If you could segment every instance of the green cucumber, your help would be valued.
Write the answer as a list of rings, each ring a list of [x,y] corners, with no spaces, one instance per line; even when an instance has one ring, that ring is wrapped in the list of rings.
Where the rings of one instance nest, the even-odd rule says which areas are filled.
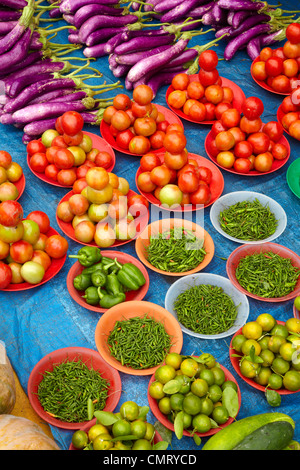
[[[280,450],[289,444],[293,437],[294,433],[294,429],[290,423],[286,421],[279,421],[266,424],[244,438],[233,450]]]
[[[287,414],[276,412],[269,413],[265,413],[244,418],[238,421],[232,423],[219,431],[208,440],[203,446],[202,450],[232,450],[242,442],[245,438],[253,433],[258,429],[270,423],[276,422],[276,423],[284,421],[290,424],[294,430],[295,426],[295,422]]]

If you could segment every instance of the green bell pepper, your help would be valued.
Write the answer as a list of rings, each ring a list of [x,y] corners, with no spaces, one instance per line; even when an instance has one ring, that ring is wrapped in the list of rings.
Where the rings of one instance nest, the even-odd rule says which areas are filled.
[[[89,287],[92,285],[91,276],[87,274],[83,274],[81,273],[74,278],[73,283],[75,289],[79,291],[84,291]]]
[[[98,263],[86,268],[82,271],[82,274],[87,275],[92,275],[94,272],[101,271],[99,272],[103,271],[103,267],[101,262],[99,263]]]
[[[108,274],[106,279],[105,288],[109,294],[113,295],[117,295],[124,292],[123,286],[122,285],[118,279],[117,274],[113,273],[109,274]]]
[[[100,288],[98,288],[98,294],[100,298],[100,306],[103,308],[108,309],[126,300],[126,296],[125,294],[121,292],[115,295],[109,294],[107,292],[103,291],[102,292]]]
[[[85,290],[85,294],[83,297],[89,305],[98,305],[100,300],[100,299],[97,286],[90,286]]]
[[[80,264],[86,267],[92,266],[94,264],[102,260],[102,256],[100,248],[96,247],[87,246],[82,248],[78,251],[77,255],[69,255],[69,258],[77,258]]]
[[[124,263],[120,270],[119,271],[118,270],[117,277],[121,284],[122,284],[129,290],[137,290],[146,283],[146,280],[143,274],[139,268],[133,264],[129,262],[130,263]]]
[[[97,270],[91,274],[91,282],[94,286],[99,287],[101,287],[105,285],[107,278],[106,274],[102,271],[101,270]]]

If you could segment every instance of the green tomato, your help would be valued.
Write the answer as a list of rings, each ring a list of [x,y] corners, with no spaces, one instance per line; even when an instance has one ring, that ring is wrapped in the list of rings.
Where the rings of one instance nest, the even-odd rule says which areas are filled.
[[[55,137],[59,135],[58,131],[57,131],[54,129],[48,129],[42,134],[41,139],[42,142],[47,148],[51,146],[52,141]]]
[[[30,244],[35,245],[37,242],[39,238],[40,234],[40,230],[39,225],[35,221],[28,219],[22,221],[24,229],[24,231],[22,239],[30,243]]]
[[[41,282],[44,276],[45,272],[45,271],[44,267],[40,264],[36,262],[32,261],[27,261],[22,265],[21,270],[21,275],[25,281],[31,284],[37,284]]]
[[[165,205],[169,207],[175,207],[181,204],[183,196],[182,192],[177,185],[173,184],[166,184],[160,191],[159,195],[159,199],[162,205]]]

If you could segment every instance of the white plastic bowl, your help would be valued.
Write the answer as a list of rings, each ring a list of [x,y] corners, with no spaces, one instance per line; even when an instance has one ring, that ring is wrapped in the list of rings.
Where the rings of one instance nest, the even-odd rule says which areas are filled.
[[[174,302],[181,293],[196,285],[209,285],[221,287],[226,294],[230,296],[237,308],[238,313],[234,325],[228,330],[219,334],[213,335],[208,335],[197,333],[187,328],[180,323],[182,331],[192,336],[203,339],[220,339],[235,334],[246,322],[249,315],[249,303],[246,295],[237,290],[233,285],[229,279],[219,275],[202,273],[196,273],[179,279],[172,284],[168,290],[165,299],[165,308],[179,321],[175,310],[174,309]]]
[[[273,199],[263,194],[250,191],[238,191],[236,192],[228,193],[219,198],[212,206],[210,212],[210,219],[212,224],[217,231],[225,237],[235,242],[245,244],[259,244],[271,241],[279,237],[285,229],[287,224],[287,217],[285,212],[281,206]],[[269,237],[262,240],[249,241],[236,238],[233,237],[224,232],[220,225],[219,218],[219,213],[238,202],[247,201],[254,201],[255,199],[259,200],[262,205],[264,206],[268,205],[270,210],[275,216],[278,223],[274,234]]]

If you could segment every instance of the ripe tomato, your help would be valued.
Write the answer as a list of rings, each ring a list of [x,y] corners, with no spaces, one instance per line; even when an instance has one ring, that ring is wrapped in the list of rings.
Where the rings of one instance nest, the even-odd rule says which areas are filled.
[[[111,119],[113,115],[116,111],[116,108],[113,106],[111,105],[106,108],[105,109],[103,114],[103,118],[104,122],[108,124],[109,126],[111,123]]]
[[[283,73],[288,77],[294,77],[297,75],[299,68],[297,61],[294,59],[285,59],[283,63]]]
[[[234,96],[233,92],[231,88],[227,86],[223,86],[224,100],[225,102],[232,103]]]
[[[214,121],[215,119],[215,108],[216,106],[212,103],[206,102],[208,103],[204,103],[205,109],[205,119],[208,121]]]
[[[232,135],[233,135],[235,140],[235,144],[237,144],[239,142],[246,140],[246,136],[245,132],[244,132],[239,128],[241,127],[232,127],[228,129]]]
[[[121,93],[120,93],[116,95],[113,100],[113,107],[118,110],[124,110],[124,111],[130,108],[131,106],[131,100],[129,96],[125,94]]]
[[[150,171],[157,166],[161,165],[161,161],[158,155],[154,153],[148,153],[144,155],[143,155],[140,161],[140,166],[142,171]]]
[[[274,91],[281,93],[288,93],[290,90],[290,82],[289,78],[285,75],[284,74],[280,74],[272,79],[272,87]]]
[[[48,161],[45,153],[37,152],[30,157],[30,165],[33,171],[35,171],[39,173],[44,173],[47,166],[49,162]]]
[[[205,90],[205,97],[207,100],[207,101],[212,103],[216,105],[222,101],[224,97],[224,94],[222,86],[218,85],[209,85]]]
[[[76,172],[76,168],[74,167],[67,169],[62,169],[58,171],[57,176],[57,182],[62,185],[65,186],[72,186],[76,180],[77,177]]]
[[[89,201],[81,194],[73,194],[69,199],[69,206],[74,215],[78,215],[78,216],[82,215],[86,213],[89,207]]]
[[[205,90],[202,84],[197,81],[193,81],[189,83],[186,89],[187,89],[187,94],[189,98],[198,100],[202,98],[204,95]]]
[[[189,116],[194,120],[198,122],[201,122],[205,120],[206,118],[206,108],[204,104],[200,102],[192,105],[189,111]]]
[[[187,163],[188,159],[188,154],[185,148],[180,152],[176,153],[172,153],[168,151],[165,152],[164,157],[164,162],[167,167],[174,170],[178,170],[180,169]]]
[[[299,118],[299,113],[297,112],[289,112],[283,116],[281,123],[284,128],[284,129],[289,130],[290,127],[293,122],[298,120]]]
[[[183,106],[182,110],[184,114],[189,115],[190,113],[190,109],[192,105],[197,104],[198,104],[199,101],[195,99],[188,98],[185,102]]]
[[[286,114],[290,112],[296,112],[298,111],[297,102],[293,102],[291,96],[289,95],[284,98],[282,102],[281,107],[283,113]]]
[[[293,59],[295,59],[300,56],[300,43],[296,43],[294,44],[289,41],[286,41],[283,46],[283,52],[286,58]]]
[[[160,149],[163,145],[163,140],[165,136],[165,132],[164,132],[160,130],[156,130],[149,138],[151,146],[154,149]]]
[[[176,90],[186,90],[190,82],[189,77],[186,73],[180,73],[174,76],[171,83],[171,84],[175,91]]]
[[[200,54],[198,62],[200,67],[201,68],[206,71],[211,71],[215,69],[217,67],[218,63],[218,57],[217,53],[213,50],[208,50],[204,51]]]
[[[233,167],[238,173],[247,173],[250,171],[251,167],[251,163],[249,159],[250,158],[245,158],[241,157],[243,158],[236,158]]]
[[[80,145],[83,139],[83,133],[84,132],[80,131],[78,133],[73,136],[70,136],[64,133],[63,136],[63,138],[68,147],[71,146],[78,146]]]
[[[217,69],[216,68],[210,71],[207,71],[203,69],[200,69],[198,73],[199,81],[204,87],[208,87],[208,86],[216,84],[219,78],[219,73]]]
[[[291,123],[291,124],[288,129],[291,136],[298,140],[300,140],[300,122],[299,117],[298,119]]]
[[[231,131],[222,131],[217,135],[215,139],[216,143],[216,147],[221,151],[227,151],[233,148],[235,144],[235,140],[233,136],[230,132]]]
[[[190,202],[191,204],[200,205],[205,205],[209,203],[211,198],[211,193],[210,189],[207,184],[203,183],[200,183],[196,191],[192,193],[190,193]]]
[[[196,191],[198,187],[199,183],[199,178],[194,171],[185,171],[181,173],[180,174],[178,178],[178,186],[181,191],[185,193],[191,193]]]
[[[267,152],[268,149],[270,144],[270,139],[268,135],[263,132],[256,132],[258,133],[253,133],[249,136],[247,140],[252,146],[253,150],[253,154],[256,155]]]
[[[274,77],[281,74],[283,71],[283,59],[279,57],[273,56],[266,60],[266,72],[269,77]]]
[[[156,123],[154,119],[149,117],[142,117],[136,119],[133,126],[134,130],[137,135],[144,135],[142,136],[148,137],[152,135],[156,130]]]
[[[265,62],[267,60],[273,56],[273,51],[271,47],[265,47],[260,51],[260,55],[259,56],[261,60]]]
[[[262,114],[264,110],[264,106],[262,101],[260,98],[253,96],[255,97],[250,97],[246,98],[246,99],[242,105],[241,111],[248,120],[253,120],[259,118]]]
[[[118,110],[112,115],[111,120],[111,126],[115,128],[118,131],[122,131],[129,128],[131,124],[131,121],[129,115],[123,110]]]
[[[87,185],[86,179],[84,178],[79,178],[78,180],[77,178],[73,185],[72,189],[74,194],[80,194],[82,191]]]
[[[163,142],[163,145],[166,150],[167,151],[171,153],[180,153],[185,149],[187,141],[186,136],[181,132],[176,131],[166,132]]]
[[[44,144],[39,140],[31,140],[27,145],[26,149],[28,154],[31,156],[35,153],[44,153],[46,152],[46,148]],[[0,166],[2,166],[1,163]]]
[[[162,186],[160,187],[167,185],[170,181],[171,177],[171,173],[169,168],[168,167],[163,165],[160,165],[151,170],[150,177],[152,182],[157,186]]]
[[[136,86],[133,91],[133,100],[140,105],[145,105],[150,104],[153,98],[153,92],[151,88],[147,85],[145,85],[141,84],[141,85]]]
[[[217,120],[220,120],[223,113],[229,109],[233,108],[232,107],[230,103],[225,101],[222,102],[217,104],[215,108],[215,115]]]
[[[187,98],[187,92],[184,90],[173,90],[168,96],[168,104],[172,107],[176,109],[181,109],[184,104]]]
[[[263,61],[259,61],[255,63],[254,63],[252,67],[252,73],[254,78],[260,81],[264,81],[268,78],[267,77],[265,62]]]
[[[224,111],[221,117],[221,121],[224,126],[225,127],[229,128],[236,127],[238,126],[240,122],[241,116],[240,112],[236,109],[235,108],[231,108],[229,109]]]
[[[129,144],[131,140],[134,136],[135,134],[129,129],[125,129],[127,130],[120,131],[116,136],[116,143],[119,147],[123,149],[127,149],[129,148]]]
[[[300,24],[298,23],[293,23],[289,24],[286,30],[286,37],[289,42],[293,44],[295,44],[300,43]]]
[[[55,181],[57,181],[57,176],[60,170],[53,164],[48,164],[46,168],[45,169],[45,176]]]
[[[26,218],[27,220],[31,220],[35,221],[38,225],[40,230],[40,233],[47,233],[50,227],[50,220],[48,216],[45,212],[37,210],[36,210],[29,213]]]
[[[137,185],[140,190],[147,193],[150,192],[154,191],[156,187],[156,184],[153,183],[150,176],[150,171],[146,171],[139,174],[137,180]]]
[[[87,171],[86,176],[87,185],[94,189],[98,190],[102,190],[103,189],[108,185],[109,181],[109,177],[108,173],[105,168],[99,167],[92,167]]]
[[[134,154],[139,155],[143,155],[149,151],[151,146],[149,139],[146,137],[141,135],[139,136],[134,136],[131,140],[129,144],[129,151]]]
[[[241,141],[236,144],[234,148],[234,153],[235,157],[240,158],[248,158],[252,155],[253,151],[253,149],[252,144],[248,141]]]
[[[10,267],[5,263],[2,261],[0,261],[0,289],[5,289],[11,283],[12,279],[12,271]]]
[[[283,134],[283,127],[279,122],[275,121],[270,121],[265,124],[264,125],[262,131],[269,136],[270,140],[274,142],[278,142],[282,136]]]
[[[227,129],[220,120],[217,120],[212,124],[211,131],[213,135],[213,136],[217,136],[220,132],[226,131]]]
[[[271,153],[269,152],[265,152],[256,156],[254,162],[254,169],[260,172],[266,172],[270,171],[273,163],[273,157]]]
[[[147,212],[149,207],[149,203],[146,198],[142,195],[135,194],[135,195],[130,196],[127,201],[128,212],[134,217],[148,213]]]
[[[33,255],[33,248],[32,244],[25,240],[20,240],[11,244],[10,249],[10,255],[14,261],[18,263],[23,264],[28,261],[30,261]]]
[[[164,118],[163,120],[159,120],[155,121],[157,122],[157,130],[158,130],[162,131],[166,133],[167,129],[169,125],[169,122]]]
[[[56,152],[54,156],[54,161],[53,161],[57,168],[62,169],[69,169],[73,167],[75,162],[75,160],[74,156],[72,152],[66,148],[62,148],[57,151]]]
[[[64,113],[61,117],[61,127],[65,134],[72,136],[73,136],[79,133],[78,132],[82,130],[84,124],[84,120],[82,116],[78,112],[74,111],[69,111]]]
[[[177,171],[177,175],[178,179],[180,175],[181,174],[186,171],[190,172],[191,171],[195,172],[196,176],[197,174],[198,179],[200,179],[199,167],[193,164],[188,160],[188,161],[181,169]]]
[[[246,116],[242,116],[240,123],[240,129],[247,134],[250,134],[255,132],[259,132],[262,126],[262,122],[261,118],[253,119],[251,120],[246,118]]]
[[[212,171],[208,168],[204,166],[199,166],[197,169],[199,173],[199,178],[200,180],[206,182],[209,186],[212,180]]]
[[[48,255],[52,258],[57,259],[61,258],[67,253],[68,247],[68,242],[65,238],[58,234],[57,234],[50,236],[46,241],[45,250]]]
[[[68,146],[68,145],[65,141],[63,135],[59,135],[55,137],[54,138],[51,143],[51,147],[52,146],[63,148],[67,148]]]
[[[12,158],[10,154],[6,151],[0,150],[0,166],[5,168],[6,169],[10,166],[12,162]]]
[[[234,152],[226,151],[222,151],[224,152],[219,152],[216,158],[217,162],[221,167],[228,168],[232,168],[235,161],[235,157],[233,153]]]
[[[107,169],[112,165],[113,159],[112,155],[109,153],[105,151],[99,151],[95,157],[95,161],[94,162],[97,167],[101,167],[105,169]]]
[[[277,142],[277,143],[274,144],[272,148],[272,153],[273,157],[277,160],[282,160],[286,158],[288,154],[288,150],[286,146],[283,144]]]
[[[15,226],[22,220],[23,216],[23,209],[21,205],[18,201],[7,200],[0,203],[0,224],[6,226]]]

